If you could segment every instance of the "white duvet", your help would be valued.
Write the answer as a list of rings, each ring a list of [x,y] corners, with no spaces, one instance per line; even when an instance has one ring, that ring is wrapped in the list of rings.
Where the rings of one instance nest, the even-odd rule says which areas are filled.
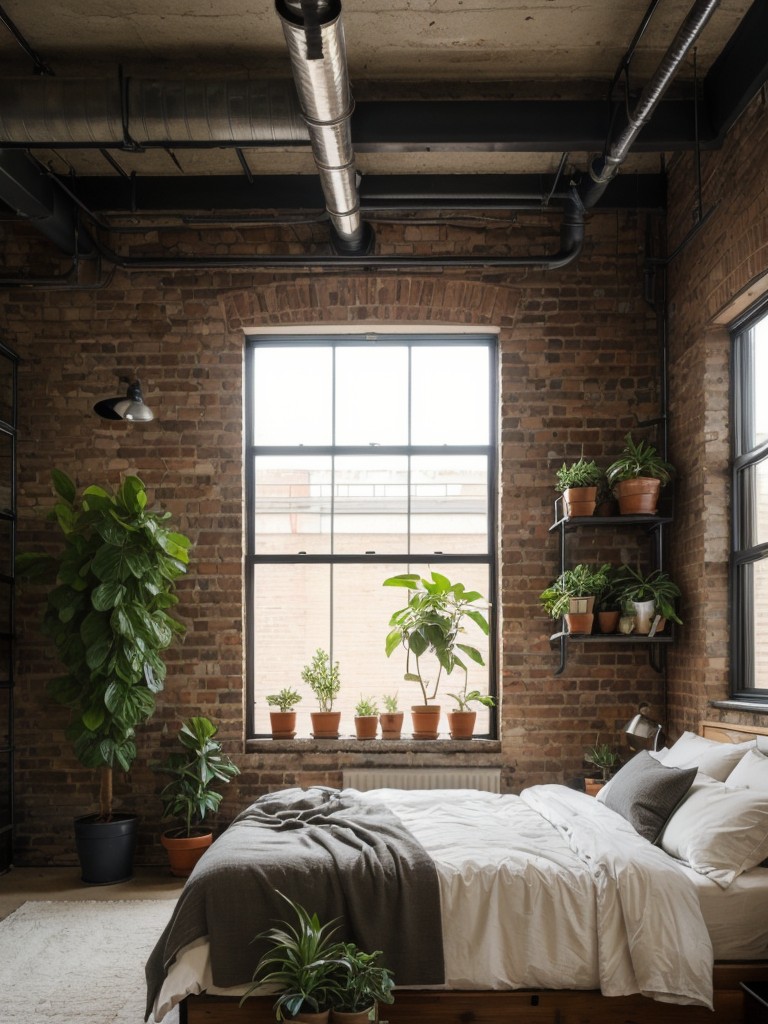
[[[376,790],[360,796],[387,803],[435,860],[440,884],[447,989],[507,989],[513,988],[600,989],[606,997],[640,993],[665,1002],[712,1005],[712,947],[694,884],[664,852],[641,838],[625,820],[592,798],[563,786],[550,785],[527,788],[520,797],[464,790],[426,791]],[[155,1006],[156,1021],[186,994],[204,991],[223,992],[212,987],[205,941],[188,950],[174,963]]]

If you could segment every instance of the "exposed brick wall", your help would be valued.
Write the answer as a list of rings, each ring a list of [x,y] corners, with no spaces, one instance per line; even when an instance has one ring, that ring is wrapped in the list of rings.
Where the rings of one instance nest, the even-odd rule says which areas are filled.
[[[695,728],[703,717],[759,722],[761,718],[708,710],[708,701],[728,697],[728,625],[727,576],[729,541],[729,369],[730,341],[726,327],[718,325],[724,310],[768,269],[768,169],[764,157],[768,143],[768,109],[760,94],[738,120],[721,150],[703,154],[701,206],[707,218],[686,244],[686,236],[696,226],[696,167],[690,155],[678,158],[670,169],[668,252],[680,249],[669,265],[669,311],[671,450],[673,461],[682,468],[670,561],[686,595],[685,628],[670,664],[669,713],[677,729]]]
[[[641,700],[661,701],[662,681],[635,647],[572,648],[566,673],[556,678],[557,656],[536,596],[559,571],[556,539],[551,533],[555,468],[583,451],[607,464],[636,423],[657,415],[660,401],[657,332],[654,314],[642,297],[645,218],[622,212],[593,215],[584,254],[575,265],[557,272],[521,270],[374,273],[225,271],[116,271],[102,287],[90,289],[10,289],[4,292],[4,338],[20,353],[19,542],[24,547],[46,541],[42,512],[51,505],[50,467],[61,467],[82,483],[114,484],[125,471],[137,473],[195,543],[191,573],[179,588],[179,612],[189,627],[185,643],[171,652],[168,683],[157,714],[138,736],[139,755],[130,780],[117,779],[118,803],[142,814],[140,859],[160,861],[158,781],[147,766],[167,751],[181,718],[202,712],[222,723],[222,735],[244,772],[226,791],[222,820],[263,790],[297,783],[339,783],[342,765],[367,763],[372,756],[355,748],[330,752],[312,744],[295,751],[264,742],[245,753],[243,741],[242,550],[242,326],[301,324],[451,324],[500,327],[501,458],[500,589],[501,743],[452,752],[446,743],[427,754],[402,747],[406,763],[501,763],[509,790],[531,783],[567,780],[580,770],[585,745],[613,738]],[[72,863],[71,818],[93,808],[97,782],[74,761],[64,735],[65,713],[45,699],[44,682],[59,670],[39,630],[39,597],[26,590],[19,604],[17,763],[20,863]],[[377,231],[381,249],[406,254],[473,251],[482,246],[546,252],[557,248],[557,226],[529,219],[514,226],[385,225]],[[293,232],[222,229],[199,236],[176,228],[131,236],[133,252],[302,250]],[[89,413],[93,401],[115,392],[117,371],[136,371],[159,415],[153,423],[135,426],[98,420]],[[29,232],[6,224],[0,227],[9,262],[49,273],[50,249]],[[634,558],[636,537],[574,538],[573,559]]]

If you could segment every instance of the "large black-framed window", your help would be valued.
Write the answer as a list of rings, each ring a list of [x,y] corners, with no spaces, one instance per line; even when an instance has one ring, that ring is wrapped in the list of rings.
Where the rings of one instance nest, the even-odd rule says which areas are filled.
[[[340,663],[342,688],[336,707],[342,711],[341,735],[352,735],[354,706],[362,696],[374,698],[382,709],[382,695],[397,693],[401,709],[421,702],[417,684],[404,682],[405,652],[387,659],[383,648],[390,614],[407,601],[407,591],[381,585],[386,577],[403,572],[440,572],[489,598],[490,637],[477,632],[466,640],[483,651],[486,667],[470,665],[469,686],[495,695],[497,442],[497,356],[495,335],[432,332],[421,334],[259,334],[246,339],[246,583],[248,711],[247,731],[250,738],[269,734],[267,695],[290,685],[304,696],[299,708],[299,736],[309,734],[309,713],[316,706],[313,694],[301,681],[301,670],[319,647]],[[497,736],[496,713],[480,707],[476,735]],[[441,687],[437,702],[449,706],[447,693],[461,686],[459,669]]]
[[[731,409],[732,415],[732,543],[730,573],[731,690],[731,699],[768,705],[768,406],[765,398],[768,388],[768,300],[755,308],[732,327]]]

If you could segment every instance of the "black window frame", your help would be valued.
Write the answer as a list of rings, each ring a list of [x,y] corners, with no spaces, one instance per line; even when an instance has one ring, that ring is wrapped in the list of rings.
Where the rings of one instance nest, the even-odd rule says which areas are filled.
[[[749,543],[747,519],[751,505],[748,499],[751,493],[750,474],[753,468],[761,464],[768,465],[768,440],[748,448],[748,439],[751,435],[755,405],[760,399],[754,386],[753,357],[753,332],[756,325],[768,318],[768,296],[730,325],[731,345],[730,375],[731,449],[731,545],[729,565],[730,700],[751,710],[768,710],[768,686],[755,686],[754,631],[754,591],[748,568],[768,558],[768,541],[759,544]]]
[[[499,733],[498,680],[498,552],[499,434],[498,341],[496,333],[474,331],[458,333],[428,329],[423,332],[393,333],[374,331],[311,333],[246,334],[245,347],[244,446],[245,466],[244,474],[246,527],[245,531],[246,709],[246,740],[266,739],[269,733],[256,731],[255,700],[254,588],[253,581],[255,567],[260,564],[368,564],[375,563],[401,565],[405,563],[427,564],[436,569],[453,563],[488,565],[489,595],[488,692],[496,702],[489,715],[489,732],[475,734],[476,738],[497,740]],[[253,437],[254,353],[259,346],[307,347],[315,345],[358,346],[362,343],[416,347],[481,346],[488,350],[488,388],[489,406],[488,443],[484,445],[415,445],[377,446],[376,451],[383,455],[406,454],[414,456],[436,454],[486,455],[487,459],[487,554],[441,554],[413,551],[383,554],[285,554],[259,555],[255,549],[255,460],[257,455],[279,455],[298,446],[257,446]],[[371,454],[367,446],[301,446],[302,453],[344,455]]]

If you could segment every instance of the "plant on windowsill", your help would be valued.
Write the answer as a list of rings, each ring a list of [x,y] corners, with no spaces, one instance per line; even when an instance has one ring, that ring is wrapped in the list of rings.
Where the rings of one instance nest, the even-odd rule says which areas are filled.
[[[135,730],[155,712],[155,695],[163,689],[166,671],[162,653],[186,628],[169,613],[177,602],[175,583],[188,569],[190,540],[169,528],[170,513],[150,509],[145,485],[136,476],[126,476],[114,494],[99,486],[86,487],[78,497],[76,486],[65,473],[54,469],[51,476],[58,499],[49,515],[63,534],[63,547],[58,556],[35,551],[19,554],[16,563],[18,577],[49,582],[42,630],[53,640],[67,674],[52,680],[46,687],[51,698],[71,711],[67,735],[81,764],[100,771],[99,813],[76,818],[75,834],[84,882],[109,885],[131,876],[136,836],[137,815],[113,812],[113,769],[128,772],[136,756]]]
[[[461,654],[480,665],[484,665],[483,656],[475,647],[459,642],[465,631],[465,621],[470,620],[487,636],[490,625],[477,603],[484,600],[479,592],[466,590],[461,582],[452,583],[446,576],[433,571],[429,579],[413,574],[402,574],[386,579],[382,585],[409,589],[410,597],[406,607],[394,612],[389,621],[390,630],[385,640],[385,652],[388,657],[401,646],[406,649],[406,670],[403,677],[407,682],[418,682],[424,703],[412,707],[415,739],[437,739],[441,707],[434,704],[443,671],[449,676],[457,666],[467,671]],[[437,672],[433,685],[423,675],[421,659],[429,654],[437,661]]]
[[[276,693],[266,697],[266,702],[269,707],[278,709],[270,711],[270,720],[272,739],[293,739],[296,734],[296,720],[297,714],[294,708],[297,703],[301,702],[302,696],[295,690],[286,686]]]
[[[539,599],[547,613],[554,619],[564,618],[569,633],[591,634],[594,617],[593,611],[595,600],[607,587],[611,570],[611,565],[592,566],[581,563],[563,571],[552,584],[539,595]]]
[[[618,501],[620,514],[656,514],[660,488],[669,483],[675,473],[674,467],[660,455],[655,447],[644,441],[635,442],[629,432],[625,438],[625,447],[620,455],[606,470],[607,483],[611,486]]]
[[[379,710],[376,702],[362,695],[355,708],[355,716],[354,720],[357,739],[362,740],[376,739],[379,717]]]
[[[675,609],[675,601],[681,597],[681,591],[666,572],[656,568],[647,574],[629,565],[623,565],[619,571],[620,593],[625,611],[635,616],[635,632],[644,635],[649,633],[657,616],[659,617],[655,632],[659,632],[665,628],[667,621],[683,624]]]
[[[404,713],[399,709],[398,702],[398,693],[392,695],[384,695],[382,698],[385,710],[380,713],[379,717],[382,733],[382,739],[399,740],[401,736]]]
[[[163,817],[177,819],[181,824],[164,832],[161,841],[168,854],[172,875],[186,878],[213,840],[213,830],[202,824],[208,812],[215,813],[221,804],[222,794],[215,788],[218,784],[227,783],[240,773],[239,769],[223,751],[221,743],[215,738],[219,728],[209,718],[201,716],[190,718],[182,723],[177,737],[184,751],[171,753],[165,761],[152,767],[156,771],[171,777],[160,794],[163,805]]]
[[[339,737],[339,725],[341,713],[333,710],[333,705],[340,689],[340,671],[338,661],[332,664],[329,655],[319,647],[313,656],[312,661],[302,669],[301,678],[310,688],[318,700],[318,710],[310,713],[312,724],[312,733],[314,738],[335,739]]]
[[[563,511],[565,516],[592,516],[595,511],[598,487],[604,476],[603,472],[593,460],[585,460],[583,454],[577,462],[568,465],[564,463],[556,472],[557,482],[556,489],[563,494]]]
[[[494,707],[494,699],[489,695],[484,695],[477,689],[468,692],[468,675],[465,669],[463,689],[456,693],[447,694],[456,701],[456,708],[448,711],[447,715],[449,723],[450,735],[452,739],[472,739],[477,717],[477,712],[469,707],[470,703],[478,703],[489,708]]]

